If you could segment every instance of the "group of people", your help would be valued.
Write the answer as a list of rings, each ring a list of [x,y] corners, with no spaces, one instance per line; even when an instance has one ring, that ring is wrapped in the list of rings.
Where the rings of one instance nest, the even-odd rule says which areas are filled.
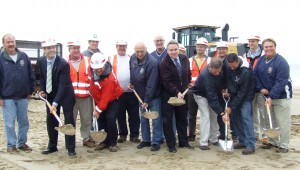
[[[233,148],[242,149],[242,155],[254,154],[256,138],[268,139],[263,148],[277,147],[277,152],[287,153],[290,136],[290,110],[292,91],[289,73],[289,66],[285,59],[276,52],[276,43],[271,37],[262,41],[262,46],[259,46],[260,36],[249,37],[249,50],[242,56],[232,53],[228,54],[228,44],[224,42],[218,42],[216,55],[212,57],[207,56],[208,41],[202,37],[196,41],[196,55],[189,57],[185,56],[185,48],[175,40],[170,40],[165,47],[165,39],[160,35],[155,36],[154,41],[156,48],[152,53],[148,53],[146,45],[142,42],[137,42],[134,47],[134,55],[127,54],[127,42],[123,40],[115,42],[117,54],[110,56],[106,56],[98,49],[99,41],[97,35],[93,34],[88,41],[90,47],[85,51],[81,52],[80,48],[81,44],[77,41],[67,42],[70,54],[67,61],[56,54],[56,43],[54,39],[49,39],[41,43],[45,55],[38,60],[40,71],[40,95],[46,98],[51,103],[51,107],[47,109],[47,130],[49,138],[47,149],[41,154],[50,154],[57,151],[58,132],[54,129],[59,125],[52,113],[56,112],[59,117],[62,106],[66,123],[75,126],[78,114],[80,118],[80,133],[83,140],[83,146],[90,147],[100,150],[107,148],[112,152],[118,152],[117,143],[124,143],[129,135],[130,142],[137,143],[138,150],[149,146],[151,151],[158,151],[162,143],[166,142],[169,152],[173,153],[177,152],[176,143],[180,148],[195,149],[188,143],[196,139],[196,124],[197,112],[200,111],[200,150],[210,150],[209,144],[218,145],[218,140],[227,138],[225,134],[225,124],[230,125],[233,137],[238,139]],[[3,113],[7,143],[7,152],[12,153],[22,150],[27,152],[32,150],[27,144],[27,134],[29,126],[27,111],[28,101],[33,91],[35,79],[29,58],[25,53],[20,51],[16,46],[15,37],[10,34],[5,34],[2,39],[4,49],[0,56],[0,104],[3,108]],[[265,105],[269,106],[274,118],[274,122],[280,129],[280,136],[276,138],[269,138],[264,134],[262,129],[270,128]],[[75,156],[75,136],[65,135],[65,141],[69,156]],[[97,131],[104,130],[108,135],[102,143],[96,143],[91,137],[90,130]],[[175,106],[168,103],[170,96],[185,100],[186,104]],[[144,116],[147,109],[158,113],[158,117],[151,120]],[[97,119],[99,127],[95,130],[92,126],[93,117]],[[15,132],[14,125],[16,118],[18,122],[18,136]],[[230,100],[226,108],[224,98]],[[138,139],[141,131],[142,139]],[[188,89],[188,94],[183,93]]]

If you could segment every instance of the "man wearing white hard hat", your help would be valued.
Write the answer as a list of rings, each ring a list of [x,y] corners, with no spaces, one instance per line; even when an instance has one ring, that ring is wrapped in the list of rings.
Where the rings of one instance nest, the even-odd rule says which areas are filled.
[[[90,64],[91,68],[91,72],[90,91],[93,98],[95,102],[95,107],[93,115],[98,118],[99,130],[104,129],[107,134],[106,139],[98,145],[96,146],[95,150],[101,150],[108,147],[111,152],[117,152],[118,149],[117,145],[117,141],[118,133],[116,121],[117,117],[117,113],[119,110],[119,105],[120,103],[118,99],[122,94],[123,90],[120,85],[112,71],[112,67],[107,57],[100,53],[96,53],[92,55]]]
[[[38,93],[44,97],[46,97],[50,104],[52,104],[51,109],[47,107],[47,118],[46,120],[47,124],[47,128],[49,139],[47,150],[43,151],[42,150],[42,154],[50,154],[58,151],[57,147],[58,133],[54,128],[59,126],[59,124],[54,116],[51,112],[56,112],[59,117],[60,113],[60,109],[62,105],[65,119],[65,124],[72,124],[75,128],[75,124],[73,116],[73,107],[75,103],[75,97],[70,76],[70,67],[67,61],[61,57],[56,55],[56,43],[54,39],[49,39],[41,44],[43,48],[45,56],[41,57],[38,63],[40,70],[40,85],[42,91]],[[66,147],[69,156],[76,156],[75,147],[75,136],[65,135],[65,141]]]
[[[179,44],[179,54],[186,55],[185,51],[186,53],[186,49],[183,44]]]
[[[0,107],[2,107],[3,115],[3,120],[5,131],[6,138],[7,142],[7,153],[17,153],[18,149],[27,152],[33,151],[27,144],[27,135],[29,127],[28,114],[28,99],[30,99],[32,94],[34,90],[34,85],[35,79],[30,59],[27,54],[19,50],[16,46],[16,42],[15,37],[11,34],[5,34],[2,38],[2,42],[4,47],[2,52],[0,52]],[[18,128],[18,133],[16,133],[15,128],[16,123]]]
[[[141,139],[138,139],[139,135],[140,126],[139,107],[138,101],[133,92],[133,91],[128,88],[128,85],[130,81],[130,75],[129,64],[130,56],[126,52],[128,43],[124,40],[120,40],[115,43],[117,52],[114,56],[110,57],[110,62],[112,65],[112,71],[116,76],[124,92],[119,98],[120,102],[120,109],[117,115],[119,135],[118,143],[122,143],[126,141],[128,133],[127,124],[128,119],[130,133],[130,141],[134,143],[139,143]],[[126,111],[128,115],[128,118],[127,120]]]
[[[254,130],[256,138],[258,141],[261,137],[263,143],[268,143],[268,139],[265,134],[261,134],[261,136],[260,135],[263,131],[263,123],[259,123],[261,122],[265,122],[264,111],[264,101],[263,97],[258,90],[255,94],[252,105],[253,109],[253,116]],[[256,66],[258,59],[263,55],[263,51],[259,45],[260,37],[258,36],[253,36],[253,35],[248,37],[248,42],[249,50],[245,52],[246,53],[242,56],[249,62],[250,67],[253,71]]]
[[[209,150],[208,144],[208,140],[214,144],[218,144],[218,138],[217,134],[218,132],[217,115],[211,108],[207,102],[207,98],[200,95],[193,94],[193,89],[189,91],[188,105],[189,107],[189,140],[194,142],[195,138],[195,131],[197,111],[200,110],[200,150]],[[211,58],[205,55],[208,45],[208,41],[202,37],[197,40],[196,45],[196,50],[197,54],[189,59],[190,60],[191,76],[192,76],[191,83],[194,84],[200,74],[204,69],[210,62]],[[202,80],[197,80],[200,81]]]
[[[68,48],[70,53],[68,62],[70,66],[70,75],[75,95],[75,103],[73,111],[74,121],[76,123],[78,112],[80,116],[80,132],[83,139],[83,146],[91,147],[95,147],[95,142],[91,139],[90,135],[90,131],[92,123],[93,105],[93,101],[89,91],[89,80],[88,76],[90,73],[90,57],[83,56],[80,52],[80,41],[72,41],[67,43]]]
[[[95,53],[102,53],[99,48],[98,45],[99,47],[99,42],[100,42],[97,34],[91,34],[89,38],[88,39],[88,45],[89,45],[87,50],[86,50],[81,53],[85,56],[90,57]]]

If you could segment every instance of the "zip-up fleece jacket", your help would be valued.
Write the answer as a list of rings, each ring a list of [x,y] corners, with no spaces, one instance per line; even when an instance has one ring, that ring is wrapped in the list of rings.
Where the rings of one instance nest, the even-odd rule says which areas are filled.
[[[29,58],[26,53],[20,51],[20,50],[16,49],[17,51],[17,60],[15,63],[12,59],[6,51],[6,50],[0,53],[0,98],[5,99],[22,99],[27,98],[28,95],[33,93],[34,89],[35,78],[30,59]]]

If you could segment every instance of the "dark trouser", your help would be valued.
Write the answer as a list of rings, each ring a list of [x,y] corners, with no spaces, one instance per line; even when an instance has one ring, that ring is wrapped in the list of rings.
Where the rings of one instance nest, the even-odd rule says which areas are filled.
[[[187,120],[188,108],[187,104],[185,104],[181,106],[173,106],[167,103],[167,100],[168,102],[170,96],[167,92],[163,92],[162,99],[162,108],[163,112],[162,113],[164,134],[166,139],[166,142],[169,148],[174,148],[176,144],[176,140],[175,135],[173,131],[173,123],[172,125],[173,116],[175,116],[176,122],[176,129],[177,129],[179,145],[181,146],[188,145],[187,132]],[[187,100],[187,97],[185,97],[185,100]]]
[[[107,136],[104,142],[105,143],[109,146],[116,146],[117,143],[116,142],[118,134],[116,121],[116,117],[117,113],[119,110],[119,103],[118,99],[116,99],[109,103],[106,110],[102,112],[101,113],[99,118],[98,119],[99,130],[100,130],[104,129],[107,134]]]
[[[138,138],[139,136],[140,125],[139,108],[139,103],[136,97],[133,92],[124,92],[119,98],[120,104],[120,108],[118,112],[117,111],[118,128],[120,137],[121,136],[127,136],[128,134],[127,124],[126,111],[128,112],[128,117],[130,133],[130,138]]]
[[[47,130],[49,138],[48,149],[55,148],[57,147],[58,135],[58,130],[57,132],[54,128],[59,126],[59,124],[58,122],[52,113],[50,113],[50,111],[48,107],[46,105],[47,111],[47,120],[46,118],[47,126]],[[63,107],[64,116],[65,120],[64,124],[72,124],[75,128],[75,124],[73,116],[73,109],[74,103],[73,101],[73,105],[71,101],[67,104],[65,104],[61,107]],[[65,135],[65,143],[66,149],[71,150],[75,149],[75,135],[73,136]],[[58,105],[57,108],[57,115],[60,116],[60,111],[61,105]],[[49,102],[52,103],[52,100],[49,99]]]
[[[189,132],[189,136],[193,137],[194,135],[195,137],[196,123],[196,119],[197,121],[196,116],[197,118],[198,107],[197,102],[196,104],[193,94],[194,93],[188,92],[188,120]]]

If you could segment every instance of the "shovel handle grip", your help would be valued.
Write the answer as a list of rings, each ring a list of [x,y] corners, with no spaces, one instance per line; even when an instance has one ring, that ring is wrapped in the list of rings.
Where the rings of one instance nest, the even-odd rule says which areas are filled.
[[[183,95],[184,97],[186,93],[187,93],[189,89],[188,87],[183,93]]]
[[[266,108],[269,119],[270,128],[273,129],[272,120],[271,115],[270,108],[269,104],[265,104],[266,106]]]

